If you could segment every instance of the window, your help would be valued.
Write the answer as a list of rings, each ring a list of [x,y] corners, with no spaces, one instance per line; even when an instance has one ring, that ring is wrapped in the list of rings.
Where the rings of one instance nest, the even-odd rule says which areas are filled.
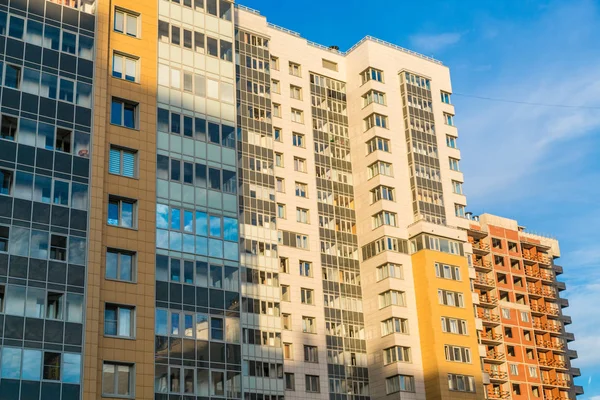
[[[364,120],[365,124],[365,131],[370,129],[374,127],[388,128],[388,117],[380,114],[374,113],[365,118]]]
[[[502,239],[492,238],[492,247],[495,249],[502,249]]]
[[[297,86],[291,85],[290,86],[290,97],[294,99],[301,100],[302,100],[302,88]]]
[[[361,73],[362,82],[363,84],[369,81],[370,80],[374,80],[379,82],[383,82],[383,72],[380,70],[378,70],[370,67]]]
[[[413,376],[400,375],[396,375],[391,377],[386,378],[386,393],[389,394],[400,392],[415,392],[414,380]]]
[[[302,123],[304,122],[303,117],[303,111],[297,109],[293,109],[292,107],[291,114],[291,120],[294,122],[298,123]]]
[[[464,205],[459,204],[455,204],[455,215],[456,217],[465,218],[466,214],[466,206]]]
[[[460,267],[456,266],[453,266],[445,264],[435,263],[436,277],[441,278],[460,281],[461,280]]]
[[[272,93],[280,93],[280,81],[278,80],[273,79],[272,81],[271,88]]]
[[[454,116],[450,114],[446,113],[444,113],[444,120],[445,124],[449,125],[450,126],[454,126],[454,119],[453,121]]]
[[[393,290],[389,290],[379,294],[379,308],[381,309],[388,306],[393,305],[402,306],[406,306],[405,293],[401,291]]]
[[[502,317],[506,319],[510,319],[510,309],[505,308],[501,308],[502,316]]]
[[[470,376],[461,375],[453,374],[448,374],[448,385],[450,390],[452,391],[471,392],[475,392],[475,384],[474,377]]]
[[[304,304],[310,305],[314,305],[314,290],[311,289],[301,288],[301,303]]]
[[[18,89],[20,88],[21,80],[21,71],[22,71],[21,67],[12,65],[7,63],[5,69],[4,82],[4,86],[11,88]]]
[[[302,276],[308,277],[312,277],[313,276],[312,267],[312,263],[305,261],[300,260],[299,263],[299,274]]]
[[[271,68],[274,70],[279,70],[279,58],[275,56],[271,56],[270,58],[271,62]]]
[[[287,218],[286,217],[286,208],[285,204],[277,204],[277,217],[283,219]]]
[[[285,385],[285,390],[292,391],[296,390],[295,389],[295,377],[294,373],[284,373]]]
[[[109,196],[108,215],[107,223],[110,225],[128,228],[135,228],[136,224],[136,200],[131,200],[118,198],[113,196]]]
[[[509,364],[510,371],[511,375],[516,376],[518,376],[519,375],[518,370],[518,365],[516,364]]]
[[[304,148],[305,146],[305,138],[303,134],[293,132],[293,145],[297,147],[301,147]]]
[[[515,357],[516,355],[515,351],[515,347],[514,346],[506,345],[507,355],[511,357]]]
[[[452,182],[453,192],[456,194],[463,194],[462,183],[462,182],[452,180]]]
[[[67,261],[67,237],[59,235],[53,234],[52,233],[50,243],[50,259],[60,261]]]
[[[469,348],[450,345],[444,345],[446,361],[449,361],[465,363],[471,363],[471,353]]]
[[[24,27],[25,21],[21,18],[11,15],[10,18],[10,23],[8,35],[15,38],[19,39],[23,39]],[[7,15],[4,15],[4,20],[6,16]]]
[[[380,174],[383,175],[392,177],[393,175],[392,168],[392,164],[390,163],[384,162],[382,161],[378,161],[368,166],[368,177],[369,179]]]
[[[4,139],[14,141],[16,136],[17,128],[17,118],[5,115],[2,115],[1,120],[0,135],[0,139]]]
[[[511,252],[518,252],[518,248],[517,243],[509,241],[508,242],[508,250]]]
[[[302,318],[302,332],[307,333],[316,333],[316,322],[314,317],[310,317],[304,316]]]
[[[220,57],[222,60],[232,62],[233,59],[232,44],[231,42],[221,39],[219,40],[220,48]],[[191,47],[191,36],[190,38],[190,49]],[[184,44],[185,46],[185,42],[184,40]]]
[[[449,135],[446,135],[446,142],[448,147],[456,149],[457,147],[457,138]]]
[[[521,311],[521,320],[524,322],[529,322],[529,317],[527,312],[523,311]]]
[[[364,95],[362,96],[363,100],[363,107],[367,107],[366,106],[372,103],[376,103],[382,105],[386,105],[386,103],[385,94],[381,92],[373,90],[371,90]]]
[[[131,282],[135,281],[135,254],[136,253],[118,250],[111,250],[109,249],[106,254],[106,265],[105,278],[110,279]]]
[[[306,160],[302,158],[296,157],[294,157],[294,170],[298,172],[302,172],[306,173]]]
[[[109,397],[119,397],[134,398],[134,385],[135,369],[133,364],[123,364],[108,362],[103,362],[102,391],[102,395]]]
[[[318,363],[318,347],[316,346],[304,345],[304,360],[305,362]]]
[[[372,222],[373,230],[384,225],[396,226],[397,216],[398,214],[386,211],[382,211],[372,216]]]
[[[285,188],[284,179],[282,178],[276,178],[276,191],[281,193],[285,193]]]
[[[10,228],[7,226],[0,225],[0,252],[8,252],[9,248],[9,234]],[[0,313],[2,310],[2,302],[0,298]]]
[[[441,317],[442,329],[443,332],[464,335],[468,335],[467,328],[467,324],[466,320],[459,319],[447,317]]]
[[[529,366],[528,368],[529,370],[529,376],[533,378],[537,378],[538,374],[537,372],[537,368],[533,366]]]
[[[521,391],[520,384],[517,384],[513,383],[512,386],[512,394],[515,395],[521,395]]]
[[[538,386],[532,386],[532,393],[534,397],[540,397],[540,391]]]
[[[282,132],[281,128],[274,127],[273,130],[274,140],[278,142],[282,142]]]
[[[301,77],[301,66],[298,64],[293,62],[289,62],[289,74],[294,76]]]
[[[383,350],[384,354],[384,365],[396,362],[411,362],[411,352],[409,347],[398,346],[394,346]]]
[[[298,198],[299,197],[307,198],[307,185],[303,183],[297,182],[295,182],[295,194]]]
[[[401,265],[390,263],[388,263],[377,267],[376,272],[377,277],[377,281],[380,281],[384,279],[389,278],[403,279],[403,274]]]
[[[448,291],[449,290],[438,289],[438,298],[439,304],[441,304],[454,307],[458,307],[463,308],[464,306],[464,301],[463,294],[458,292]]]
[[[123,33],[129,36],[135,37],[139,37],[139,15],[129,11],[121,9],[115,8],[114,21],[114,29],[116,32]]]
[[[0,194],[5,195],[11,195],[12,191],[13,177],[13,172],[9,170],[0,169]]]
[[[292,326],[291,314],[284,314],[286,313],[282,314],[282,329],[287,330],[291,330]]]
[[[441,101],[446,104],[451,104],[450,93],[449,93],[442,91],[441,92]]]
[[[526,349],[526,354],[527,358],[531,360],[535,359],[534,353],[533,349]]]
[[[138,82],[139,80],[138,64],[139,58],[115,52],[113,55],[113,65],[112,76],[116,78],[122,79],[133,82]]]
[[[367,154],[369,154],[373,152],[378,150],[386,152],[390,152],[390,141],[387,139],[382,138],[378,137],[374,137],[366,143],[367,147]]]
[[[126,177],[133,178],[136,176],[137,168],[136,163],[137,151],[123,149],[111,146],[109,154],[109,173],[119,175]]]
[[[371,190],[371,204],[381,200],[395,201],[395,190],[391,187],[381,185]]]
[[[272,103],[273,107],[273,116],[281,118],[281,105],[276,103]]]
[[[454,158],[449,158],[449,168],[454,171],[460,171],[459,164],[459,160]]]
[[[320,391],[320,380],[319,376],[309,375],[305,375],[305,384],[306,392],[317,393],[321,392]]]
[[[283,347],[284,359],[293,359],[293,347],[292,343],[283,343]]]
[[[46,298],[46,318],[48,319],[63,320],[64,299],[65,297],[64,293],[60,293],[48,292]],[[7,300],[11,300],[9,295]]]
[[[138,104],[124,100],[113,98],[111,105],[111,124],[117,125],[132,129],[138,129]]]
[[[296,211],[297,222],[299,222],[307,224],[309,223],[309,209],[297,208]]]
[[[278,167],[284,167],[283,154],[281,153],[275,152],[275,165]]]
[[[134,319],[135,310],[132,307],[115,305],[111,304],[105,304],[104,323],[104,334],[112,336],[126,337],[130,338],[134,337],[135,328]]]
[[[287,285],[281,285],[281,300],[284,301],[288,302],[291,301],[290,292],[290,287]]]

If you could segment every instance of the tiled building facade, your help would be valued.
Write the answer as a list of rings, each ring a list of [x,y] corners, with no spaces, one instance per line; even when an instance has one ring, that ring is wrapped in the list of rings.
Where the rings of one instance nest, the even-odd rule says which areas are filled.
[[[573,335],[564,332],[566,302],[557,295],[565,286],[555,280],[558,243],[524,233],[513,221],[487,215],[476,221],[466,213],[449,70],[438,61],[368,36],[347,52],[308,42],[296,33],[271,24],[256,11],[222,0],[0,0],[0,116],[0,400],[129,398],[171,400],[218,398],[258,400],[400,398],[405,399],[572,398],[582,390],[572,383],[578,372],[569,362],[577,355],[566,347]]]

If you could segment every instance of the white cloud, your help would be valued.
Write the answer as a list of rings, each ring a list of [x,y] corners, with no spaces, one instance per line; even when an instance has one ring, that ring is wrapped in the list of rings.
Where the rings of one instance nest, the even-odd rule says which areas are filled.
[[[434,53],[457,43],[461,40],[462,34],[460,33],[443,33],[439,34],[418,34],[410,36],[410,42],[413,47],[419,51],[426,53]]]

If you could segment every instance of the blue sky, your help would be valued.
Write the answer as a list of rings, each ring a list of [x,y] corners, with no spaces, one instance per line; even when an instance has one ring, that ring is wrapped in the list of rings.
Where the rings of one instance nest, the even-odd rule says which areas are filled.
[[[308,39],[326,45],[337,45],[344,51],[368,34],[440,59],[451,69],[459,139],[469,209],[477,214],[487,212],[517,219],[530,230],[555,236],[561,243],[562,258],[557,261],[566,271],[560,278],[566,282],[570,307],[564,310],[575,322],[566,328],[577,335],[572,347],[580,353],[574,365],[581,368],[583,376],[575,381],[587,391],[583,399],[600,400],[600,301],[600,104],[600,2],[588,0],[550,1],[513,0],[495,1],[468,0],[422,1],[389,0],[368,2],[353,0],[305,0],[300,3],[280,0],[240,0],[242,4],[259,10],[271,22],[299,32]],[[574,105],[599,108],[566,108],[534,106],[490,101],[457,95],[464,94],[534,103]]]

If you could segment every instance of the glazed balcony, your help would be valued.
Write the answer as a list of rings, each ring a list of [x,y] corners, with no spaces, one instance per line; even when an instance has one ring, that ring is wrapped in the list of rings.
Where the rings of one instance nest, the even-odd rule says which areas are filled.
[[[47,0],[48,2],[66,6],[72,8],[78,9],[79,10],[90,14],[94,14],[96,9],[96,0]]]

